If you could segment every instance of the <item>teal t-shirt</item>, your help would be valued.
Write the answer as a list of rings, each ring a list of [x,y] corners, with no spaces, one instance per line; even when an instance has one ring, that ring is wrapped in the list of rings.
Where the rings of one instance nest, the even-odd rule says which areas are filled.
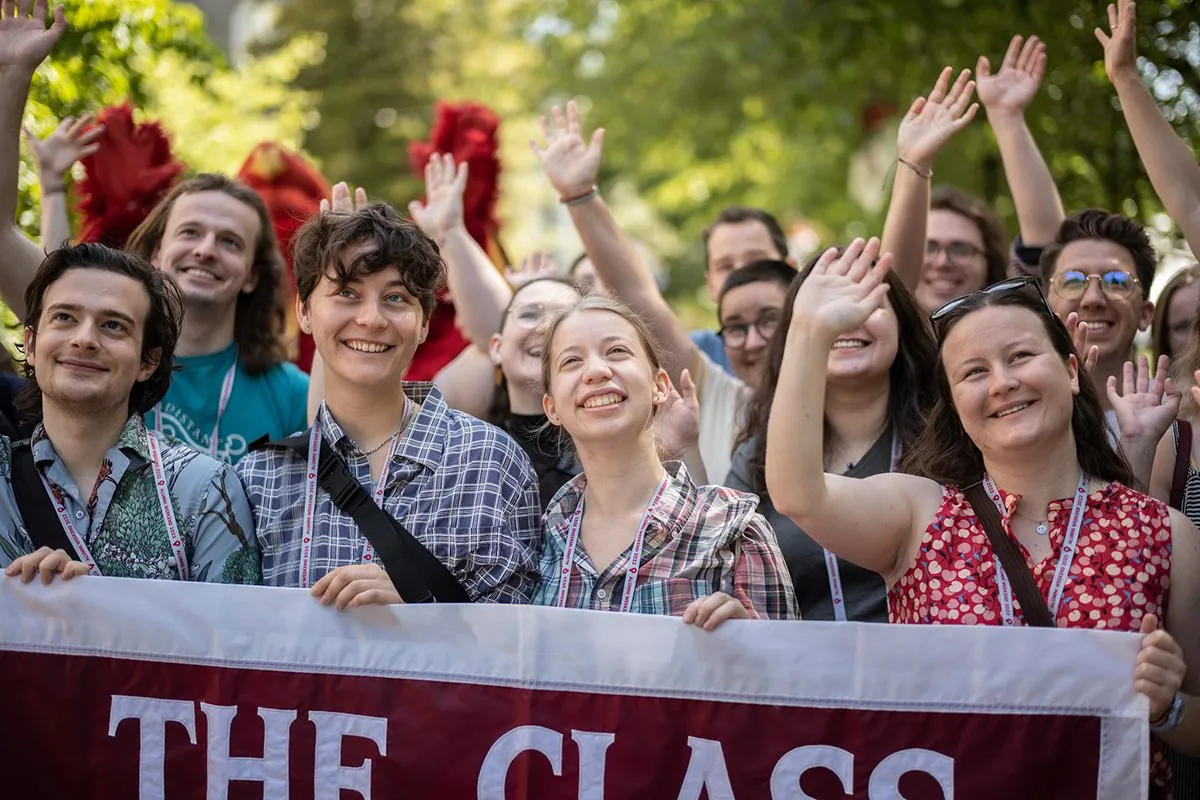
[[[308,376],[292,363],[280,364],[259,375],[249,375],[239,364],[235,370],[232,390],[218,429],[218,444],[215,457],[232,465],[247,453],[248,445],[264,435],[277,439],[307,428],[307,404]],[[157,408],[146,414],[147,428],[162,430],[163,434],[206,453],[216,424],[222,388],[229,369],[236,361],[236,343],[222,351],[205,355],[176,357],[178,369],[173,373],[169,390]]]

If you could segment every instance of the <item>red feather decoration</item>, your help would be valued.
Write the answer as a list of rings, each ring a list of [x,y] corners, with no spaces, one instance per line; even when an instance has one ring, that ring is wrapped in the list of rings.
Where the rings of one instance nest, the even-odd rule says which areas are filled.
[[[120,106],[106,107],[99,112],[97,123],[106,126],[97,152],[81,160],[87,175],[77,188],[81,218],[79,241],[100,242],[118,248],[123,247],[129,236],[168,192],[187,167],[172,155],[169,138],[160,124],[154,122],[134,124],[132,105],[126,103]]]
[[[294,234],[307,219],[318,212],[321,198],[330,196],[331,190],[323,176],[301,156],[273,143],[260,143],[250,154],[239,171],[238,178],[261,195],[267,206],[279,244],[287,262],[294,290],[291,243]],[[311,336],[301,333],[299,337],[299,355],[296,362],[305,371],[310,369],[315,349]]]
[[[409,153],[412,167],[417,176],[423,176],[425,167],[433,153],[451,153],[458,164],[465,162],[469,165],[469,177],[464,193],[464,219],[467,230],[500,267],[507,264],[498,241],[499,225],[495,215],[500,171],[497,135],[500,121],[496,114],[485,106],[474,103],[455,104],[440,102],[436,105],[435,121],[429,141],[411,143]],[[406,377],[412,380],[431,380],[440,369],[456,357],[468,344],[456,325],[454,306],[444,295],[439,300],[430,322],[429,336],[417,352]]]

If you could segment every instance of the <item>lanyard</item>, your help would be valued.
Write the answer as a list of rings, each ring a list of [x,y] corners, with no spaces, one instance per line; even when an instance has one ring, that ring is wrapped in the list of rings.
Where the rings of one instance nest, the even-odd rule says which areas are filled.
[[[159,506],[181,580],[187,581],[189,574],[186,553],[170,499],[169,489],[158,444],[154,437],[147,433],[147,444]],[[80,535],[67,512],[64,502],[60,502],[47,479],[42,475],[43,482],[63,528],[81,561],[87,565],[90,574],[98,576],[102,574],[88,548],[84,537]]]
[[[234,362],[229,368],[223,380],[218,405],[216,420],[210,439],[210,443],[208,449],[211,456],[216,457],[220,440],[219,436],[220,424],[231,396],[235,378],[238,361],[236,356]],[[155,431],[162,435],[162,416],[161,405],[155,407]]]
[[[1072,511],[1064,538],[1047,605],[1052,619],[1056,619],[1058,609],[1061,604],[1068,574],[1072,563],[1086,508],[1089,479],[1086,475],[1081,475],[1072,507]],[[997,555],[995,561],[996,578],[1000,597],[1003,625],[1012,627],[1015,623],[1011,585]],[[1002,516],[1008,513],[998,490],[990,477],[985,475],[983,482],[984,488]]]
[[[669,476],[665,475],[648,503],[633,543],[626,570],[624,586],[620,611],[628,613],[631,609],[639,571],[645,535],[651,518],[650,512],[660,499],[667,488]],[[584,497],[581,497],[575,512],[572,516],[564,552],[559,590],[555,605],[559,607],[566,607],[574,556],[580,534],[584,507]]]
[[[304,521],[300,557],[300,584],[304,589],[310,585],[309,573],[316,508],[317,476],[322,437],[319,413],[311,431],[306,472]],[[408,427],[415,416],[417,405],[407,401],[401,427],[393,437],[373,495],[374,502],[382,509],[384,496],[393,460],[398,451]],[[362,562],[372,564],[375,560],[375,552],[368,539],[364,544]]]
[[[823,548],[835,620],[840,621],[846,621],[845,601],[837,558],[834,554],[827,549]],[[894,431],[892,440],[889,472],[896,472],[899,466],[902,454],[902,445],[898,433]]]

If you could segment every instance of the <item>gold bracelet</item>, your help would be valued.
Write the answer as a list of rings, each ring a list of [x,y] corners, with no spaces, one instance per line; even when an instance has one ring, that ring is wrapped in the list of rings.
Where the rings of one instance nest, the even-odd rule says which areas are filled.
[[[915,164],[906,160],[903,158],[897,158],[899,163],[907,167],[919,176],[927,180],[931,179],[933,175],[933,170],[931,169],[923,170]]]

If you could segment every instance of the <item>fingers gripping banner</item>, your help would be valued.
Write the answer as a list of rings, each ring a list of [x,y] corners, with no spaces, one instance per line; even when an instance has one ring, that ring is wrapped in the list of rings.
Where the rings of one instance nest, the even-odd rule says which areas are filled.
[[[0,681],[5,686],[0,741],[5,797],[333,800],[341,798],[466,798],[514,800],[631,798],[829,800],[848,796],[872,800],[1043,797],[1113,800],[1146,797],[1148,736],[1145,701],[1131,691],[1137,636],[1112,632],[737,621],[709,634],[669,618],[532,607],[474,606],[372,607],[339,614],[297,590],[84,577],[49,587],[0,579]]]

